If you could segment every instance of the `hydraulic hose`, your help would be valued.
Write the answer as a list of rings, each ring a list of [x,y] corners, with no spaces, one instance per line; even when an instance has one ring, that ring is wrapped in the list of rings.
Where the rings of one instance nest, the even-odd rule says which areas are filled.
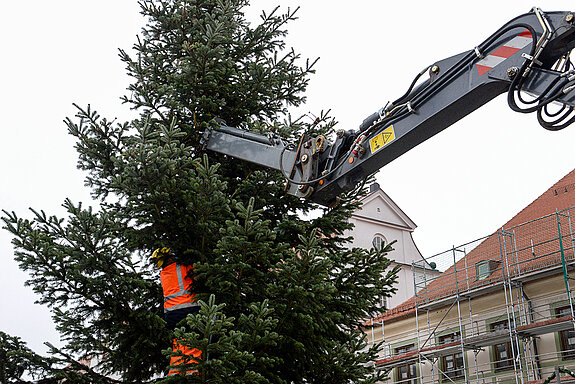
[[[436,90],[441,87],[447,82],[452,80],[460,71],[464,69],[477,58],[475,51],[470,51],[467,55],[454,65],[448,69],[446,73],[428,86],[415,95],[411,101],[411,106],[416,109],[418,105],[424,102],[435,93]],[[531,55],[534,54],[536,47],[536,36],[535,29],[530,25],[523,23],[518,23],[511,25],[502,27],[477,47],[480,52],[485,52],[489,50],[492,44],[496,42],[503,35],[513,29],[522,28],[526,29],[530,32],[533,39],[533,43],[531,49]],[[383,119],[371,127],[369,131],[376,129],[384,125],[391,125],[408,115],[411,112],[404,107],[402,111],[397,115],[388,117]],[[523,72],[528,65],[524,64]]]
[[[561,108],[556,112],[549,112],[547,108],[548,106],[549,105],[545,105],[542,109],[546,116],[550,117],[554,117],[558,116],[565,111],[566,108],[570,108],[570,110],[574,110],[573,109],[572,107],[569,107],[565,104],[563,104]],[[568,113],[571,111],[567,112]]]
[[[391,103],[391,105],[397,105],[402,103],[406,101],[405,99],[408,97],[415,86],[420,77],[429,70],[430,66],[429,66],[417,74],[407,90],[404,95],[403,95]]]
[[[542,127],[548,130],[553,131],[557,131],[562,129],[566,127],[575,122],[575,116],[572,117],[564,123],[559,125],[558,124],[565,120],[572,112],[574,108],[569,106],[569,111],[565,113],[555,120],[551,122],[544,120],[543,115],[542,109],[537,110],[537,115],[538,121]]]
[[[549,87],[535,100],[539,103],[534,106],[526,108],[522,108],[518,106],[515,100],[515,88],[517,89],[517,92],[521,92],[521,88],[524,82],[520,80],[519,84],[514,88],[510,88],[508,95],[508,103],[511,109],[517,112],[524,113],[531,113],[541,109],[559,98],[563,92],[562,91],[565,85],[568,84],[568,80],[564,78],[558,78],[553,80],[553,87]],[[561,84],[557,85],[558,80],[564,80]]]
[[[525,100],[521,97],[521,93],[517,93],[517,97],[521,103],[526,104],[533,104],[538,102],[544,99],[544,98],[562,78],[558,77],[554,79],[553,80],[549,86],[538,96],[535,99],[531,100]],[[519,89],[521,89],[524,82],[523,80],[518,86]]]

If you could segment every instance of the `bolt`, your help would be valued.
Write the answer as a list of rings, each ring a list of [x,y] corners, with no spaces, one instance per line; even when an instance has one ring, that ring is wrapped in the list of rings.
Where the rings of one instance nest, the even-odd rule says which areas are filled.
[[[518,67],[511,67],[507,69],[507,76],[512,79],[513,78],[516,76],[519,70]]]
[[[308,186],[306,185],[302,185],[304,184],[300,185],[299,184],[298,189],[301,193],[302,192],[306,190]]]
[[[565,20],[565,21],[570,23],[573,22],[574,18],[574,15],[571,13],[570,13],[566,15]]]
[[[437,65],[433,65],[430,70],[432,74],[438,74],[440,70],[440,69]]]
[[[303,146],[305,147],[303,148],[310,148],[311,144],[308,140],[307,142],[305,142]]]
[[[301,162],[304,163],[305,163],[309,160],[309,156],[307,154],[303,154],[301,158]]]

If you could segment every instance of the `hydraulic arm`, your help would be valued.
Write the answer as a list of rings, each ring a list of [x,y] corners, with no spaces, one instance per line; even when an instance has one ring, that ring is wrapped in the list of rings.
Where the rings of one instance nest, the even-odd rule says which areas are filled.
[[[340,194],[352,190],[364,179],[404,153],[443,130],[500,94],[507,92],[509,106],[515,111],[524,113],[535,112],[541,125],[548,130],[561,130],[575,121],[575,70],[568,56],[575,45],[575,15],[570,12],[555,12],[543,13],[538,7],[510,21],[474,49],[434,63],[419,73],[405,94],[364,120],[358,130],[339,131],[330,143],[323,136],[309,137],[304,134],[297,144],[288,144],[275,135],[265,136],[226,126],[205,133],[207,149],[215,151],[281,171],[287,180],[286,191],[291,194],[310,199],[326,207],[335,204]]]

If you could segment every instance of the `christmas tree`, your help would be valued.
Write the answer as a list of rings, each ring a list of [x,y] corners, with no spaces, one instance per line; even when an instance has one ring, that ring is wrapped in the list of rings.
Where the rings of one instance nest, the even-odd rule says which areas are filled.
[[[4,212],[5,227],[13,234],[17,262],[31,275],[28,283],[51,310],[65,344],[62,348],[51,347],[49,358],[42,358],[25,349],[31,365],[47,378],[65,378],[73,382],[151,382],[161,380],[167,370],[173,336],[202,351],[202,358],[194,367],[199,375],[170,377],[167,381],[226,383],[298,383],[303,382],[374,383],[383,375],[370,366],[381,346],[366,346],[360,324],[377,311],[380,298],[393,292],[396,270],[389,270],[389,244],[380,251],[346,248],[345,231],[350,229],[348,218],[357,205],[352,199],[310,220],[305,215],[318,207],[309,202],[285,194],[281,173],[204,151],[201,136],[220,121],[260,133],[272,132],[294,142],[304,132],[331,135],[336,121],[323,114],[313,122],[289,117],[289,108],[300,106],[314,65],[284,45],[288,24],[297,17],[295,11],[262,13],[259,25],[248,24],[242,11],[249,3],[245,0],[141,0],[141,11],[148,21],[134,47],[134,55],[120,50],[120,56],[133,80],[123,101],[135,110],[138,118],[122,123],[105,118],[89,106],[79,108],[76,116],[66,119],[67,129],[76,139],[78,167],[84,171],[94,199],[90,207],[65,199],[66,217],[60,218],[35,209],[33,219],[24,219],[14,212]],[[200,299],[201,311],[183,321],[177,331],[169,332],[162,317],[162,291],[157,271],[148,261],[153,249],[169,246],[179,262],[193,266],[194,290]],[[88,366],[80,358],[91,358],[99,363]],[[22,373],[17,366],[9,371],[13,378]]]

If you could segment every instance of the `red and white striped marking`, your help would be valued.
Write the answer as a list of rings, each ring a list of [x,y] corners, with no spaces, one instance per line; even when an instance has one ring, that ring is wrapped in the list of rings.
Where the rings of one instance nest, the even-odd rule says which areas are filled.
[[[476,65],[478,70],[479,76],[481,76],[511,56],[525,47],[532,42],[531,33],[527,30],[512,39],[479,61]]]

